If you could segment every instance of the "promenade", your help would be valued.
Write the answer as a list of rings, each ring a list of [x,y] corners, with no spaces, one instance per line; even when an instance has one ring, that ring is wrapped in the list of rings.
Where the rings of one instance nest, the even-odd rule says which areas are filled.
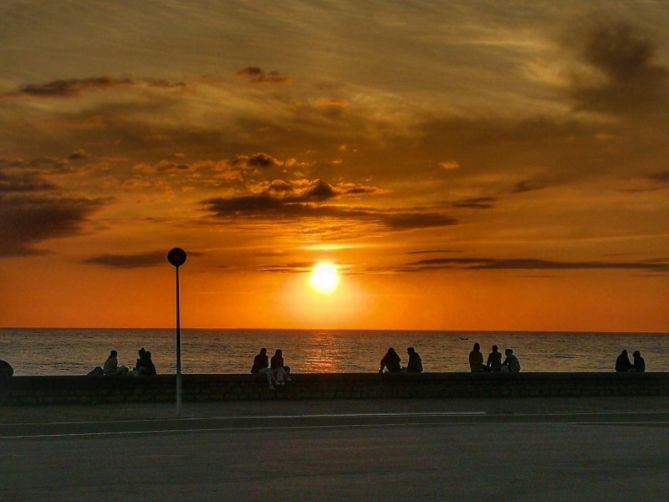
[[[438,500],[663,500],[669,497],[666,475],[669,469],[669,398],[661,397],[598,398],[326,400],[186,403],[183,418],[174,417],[174,406],[169,403],[6,407],[0,409],[0,473],[0,500],[126,500],[131,499],[264,500],[269,499]]]

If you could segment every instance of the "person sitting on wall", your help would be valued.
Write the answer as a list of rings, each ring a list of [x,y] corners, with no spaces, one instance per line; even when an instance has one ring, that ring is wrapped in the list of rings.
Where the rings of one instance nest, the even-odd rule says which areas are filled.
[[[269,361],[266,348],[261,348],[259,353],[255,356],[251,372],[253,374],[265,375],[267,379],[270,391],[275,389],[273,384],[274,382],[273,372],[269,365]]]
[[[483,356],[480,350],[480,343],[475,343],[472,350],[469,355],[469,363],[471,372],[478,372],[487,371],[487,366],[483,364]]]
[[[638,350],[633,352],[633,371],[641,373],[645,372],[645,361]]]
[[[118,361],[117,350],[112,350],[109,356],[105,362],[103,366],[103,374],[107,376],[123,375],[128,373],[128,368],[124,366],[119,366]]]
[[[385,368],[389,373],[401,372],[400,358],[396,351],[391,346],[380,362],[380,366],[379,373],[383,373]]]
[[[155,366],[152,360],[151,351],[145,351],[145,357],[143,365],[144,369],[144,375],[149,376],[154,376],[157,374]]]
[[[0,360],[0,380],[6,378],[13,376],[14,372],[14,370],[12,366],[7,362],[3,360]]]
[[[138,352],[139,357],[136,362],[136,366],[133,371],[133,375],[143,376],[156,376],[156,370],[151,358],[151,353],[148,351],[146,351],[143,346]]]
[[[502,356],[499,350],[497,345],[492,345],[492,351],[489,355],[487,361],[487,365],[488,371],[497,372],[501,372],[502,362]]]
[[[274,374],[274,378],[277,385],[285,385],[286,381],[290,382],[291,380],[289,373],[291,368],[284,366],[284,361],[281,349],[277,349],[274,356],[271,359],[271,368]]]
[[[138,352],[138,358],[136,362],[135,368],[133,370],[133,375],[145,375],[145,369],[146,351],[144,347],[141,347]]]
[[[616,360],[615,367],[615,372],[629,372],[632,367],[631,363],[628,356],[627,350],[623,350]]]
[[[409,358],[406,370],[409,373],[422,373],[423,371],[422,361],[420,355],[416,351],[414,347],[408,347],[407,351]]]
[[[502,364],[502,371],[510,373],[519,373],[521,367],[518,358],[513,354],[513,350],[508,347],[505,351],[505,356],[506,356],[505,360]]]

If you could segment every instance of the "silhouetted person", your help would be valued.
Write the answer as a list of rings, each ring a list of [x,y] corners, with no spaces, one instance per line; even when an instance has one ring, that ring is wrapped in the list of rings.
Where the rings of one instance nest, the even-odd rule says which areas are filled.
[[[258,354],[258,355],[253,358],[253,365],[251,368],[251,372],[255,375],[263,375],[267,378],[267,382],[269,385],[270,390],[274,390],[274,375],[272,372],[272,368],[269,367],[269,359],[267,356],[267,349],[263,347]]]
[[[488,367],[483,364],[483,356],[481,352],[479,343],[475,343],[472,350],[469,355],[469,363],[471,372],[477,372],[486,371]]]
[[[288,367],[284,366],[284,361],[281,349],[277,349],[274,356],[271,359],[271,368],[273,372],[275,381],[277,385],[285,385],[285,381],[292,381],[288,374],[290,370]]]
[[[518,358],[513,354],[513,350],[508,347],[505,351],[505,360],[502,364],[502,370],[511,373],[520,373],[520,364]]]
[[[502,365],[502,354],[500,353],[497,345],[492,345],[492,351],[489,355],[487,361],[487,367],[489,371],[496,372],[500,372]]]
[[[139,357],[136,361],[136,364],[134,370],[134,374],[139,376],[144,375],[155,375],[155,368],[150,360],[150,354],[142,347],[138,352]],[[147,359],[147,354],[149,355]]]
[[[112,350],[109,356],[105,362],[103,366],[103,375],[119,375],[126,374],[128,371],[127,367],[118,365],[118,356],[116,350]]]
[[[616,360],[615,367],[615,372],[628,372],[632,367],[631,363],[628,356],[627,350],[623,350]]]
[[[144,372],[143,374],[147,376],[154,376],[157,374],[156,369],[151,357],[151,352],[146,350],[145,354],[144,365]]]
[[[392,346],[387,352],[382,359],[380,363],[380,367],[379,372],[383,372],[385,367],[390,373],[401,372],[400,358]]]
[[[633,370],[636,372],[645,372],[645,361],[638,350],[634,352],[633,353]]]
[[[4,378],[8,378],[14,375],[14,371],[12,367],[8,362],[1,360],[0,361],[0,380]]]
[[[420,355],[416,352],[414,347],[410,347],[406,350],[409,356],[409,360],[407,366],[406,371],[412,373],[419,373],[423,372],[422,361]]]

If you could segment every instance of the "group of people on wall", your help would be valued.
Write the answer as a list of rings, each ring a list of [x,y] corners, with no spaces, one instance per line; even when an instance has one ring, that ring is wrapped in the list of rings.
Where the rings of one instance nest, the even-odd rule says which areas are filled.
[[[506,348],[504,352],[505,357],[502,361],[502,355],[497,345],[493,345],[485,363],[479,343],[474,343],[473,349],[469,354],[469,365],[472,373],[485,372],[496,372],[519,373],[521,369],[520,361],[511,348]],[[272,358],[268,357],[266,348],[261,348],[259,352],[254,359],[250,373],[265,376],[270,389],[274,390],[276,385],[282,386],[291,381],[290,374],[290,368],[284,364],[283,351],[278,348]],[[143,346],[138,352],[138,358],[134,367],[131,371],[125,366],[119,364],[117,351],[113,349],[101,368],[97,367],[88,375],[96,375],[115,376],[120,375],[151,376],[156,375],[156,369],[151,357],[151,352],[145,350]],[[380,361],[379,373],[423,373],[422,359],[414,347],[407,347],[408,362],[406,367],[402,367],[400,355],[391,346]],[[627,350],[623,350],[616,360],[615,372],[645,372],[645,361],[638,350],[633,352],[633,363],[629,358]]]
[[[423,367],[420,355],[416,351],[414,347],[408,347],[407,352],[409,359],[406,367],[402,368],[400,356],[397,353],[391,346],[381,360],[379,369],[379,373],[387,372],[392,373],[404,372],[411,373],[423,373]]]
[[[275,390],[275,385],[285,385],[285,383],[291,381],[290,374],[290,367],[284,365],[283,353],[281,349],[276,350],[274,355],[270,360],[267,355],[267,348],[261,348],[259,353],[255,356],[250,373],[265,376],[270,390]]]
[[[469,355],[469,362],[471,373],[482,372],[497,372],[520,373],[521,367],[518,357],[513,353],[513,349],[509,348],[504,349],[505,358],[502,362],[502,356],[497,345],[493,345],[487,359],[484,365],[483,353],[482,355],[479,343],[475,343],[472,350]]]
[[[139,376],[154,376],[157,374],[155,366],[152,360],[151,351],[146,351],[144,347],[141,347],[138,352],[138,358],[134,367],[131,371],[125,365],[119,365],[117,350],[112,350],[102,367],[97,367],[87,374],[90,376],[122,376],[126,375]]]

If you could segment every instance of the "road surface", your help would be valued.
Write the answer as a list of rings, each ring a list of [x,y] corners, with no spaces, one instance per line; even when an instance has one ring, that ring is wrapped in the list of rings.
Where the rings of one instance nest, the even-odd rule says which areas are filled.
[[[171,406],[147,405],[6,408],[0,411],[0,500],[489,500],[669,500],[669,399],[611,399],[413,400],[230,403],[187,404],[185,417],[175,419]]]

